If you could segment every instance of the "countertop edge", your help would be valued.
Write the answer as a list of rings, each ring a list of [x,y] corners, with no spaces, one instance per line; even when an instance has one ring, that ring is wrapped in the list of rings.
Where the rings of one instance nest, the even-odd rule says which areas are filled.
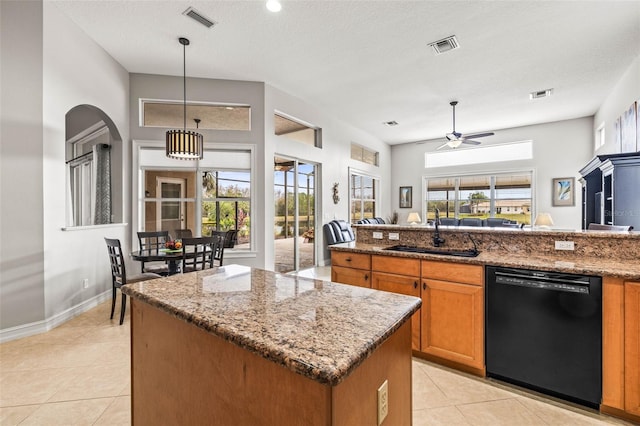
[[[184,321],[197,327],[204,331],[242,348],[263,358],[283,366],[293,372],[299,374],[317,382],[331,386],[337,385],[343,381],[392,335],[421,307],[421,299],[411,296],[404,296],[408,299],[415,299],[411,307],[390,327],[382,335],[374,336],[365,348],[357,353],[357,356],[351,357],[348,364],[345,368],[333,370],[320,368],[298,359],[289,358],[276,349],[253,340],[246,339],[218,327],[206,321],[200,321],[195,316],[162,301],[139,292],[134,288],[126,285],[121,288],[123,293],[133,298],[137,299],[166,313],[177,319]]]
[[[488,266],[498,266],[553,271],[580,274],[618,277],[627,280],[640,280],[640,266],[637,271],[627,271],[613,268],[600,268],[584,265],[591,259],[559,259],[552,256],[532,256],[483,251],[478,257],[462,257],[423,253],[395,252],[383,250],[386,246],[377,246],[358,243],[343,243],[329,246],[330,251],[358,253],[397,257],[439,261],[453,263],[461,263]],[[594,263],[602,263],[602,259],[592,259]],[[509,260],[508,256],[518,259],[517,261]]]

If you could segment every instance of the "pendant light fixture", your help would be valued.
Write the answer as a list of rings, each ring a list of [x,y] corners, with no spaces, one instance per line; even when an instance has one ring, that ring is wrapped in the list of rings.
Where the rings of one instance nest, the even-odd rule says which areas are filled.
[[[166,156],[172,158],[194,160],[203,158],[203,136],[199,133],[186,130],[186,46],[190,43],[188,39],[180,37],[179,41],[183,46],[183,126],[183,130],[169,130],[166,134]]]

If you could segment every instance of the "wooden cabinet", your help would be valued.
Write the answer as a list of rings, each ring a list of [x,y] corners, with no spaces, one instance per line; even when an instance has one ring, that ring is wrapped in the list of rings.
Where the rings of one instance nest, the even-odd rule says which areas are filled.
[[[608,277],[603,277],[603,391],[601,411],[630,419],[636,422],[640,422],[640,282],[625,282],[621,279]]]
[[[625,411],[636,416],[640,416],[640,282],[627,282],[625,285],[624,295],[625,299],[625,318],[624,355],[625,385],[624,389],[625,395]]]
[[[466,366],[465,370],[484,376],[484,288],[483,267],[478,265],[469,265],[432,261],[422,261],[421,269],[422,279],[421,288],[422,302],[421,335],[421,352],[453,363],[457,366]]]
[[[331,280],[335,282],[371,288],[371,255],[359,253],[339,252],[332,251],[331,256],[332,267],[331,270]]]
[[[420,283],[420,259],[414,259],[400,258],[385,256],[373,255],[371,259],[372,272],[371,277],[372,288],[380,290],[409,295],[417,297],[421,297]],[[421,320],[421,308],[412,317],[412,348],[416,351],[420,351],[420,346],[421,334],[420,330]]]

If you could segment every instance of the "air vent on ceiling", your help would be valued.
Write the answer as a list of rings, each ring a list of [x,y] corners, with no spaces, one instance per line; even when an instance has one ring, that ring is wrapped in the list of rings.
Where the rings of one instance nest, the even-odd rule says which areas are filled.
[[[192,7],[190,7],[182,13],[185,15],[195,20],[208,28],[210,28],[217,24],[216,23],[216,22],[211,20],[207,18],[199,12]]]
[[[455,35],[453,35],[448,37],[429,44],[433,49],[437,55],[456,49],[460,47]]]
[[[391,121],[383,122],[384,125],[391,127],[393,126],[397,126],[399,123],[397,121],[393,120]]]
[[[529,96],[531,100],[536,99],[543,98],[551,95],[553,91],[552,87],[551,89],[547,89],[538,91],[531,92]]]

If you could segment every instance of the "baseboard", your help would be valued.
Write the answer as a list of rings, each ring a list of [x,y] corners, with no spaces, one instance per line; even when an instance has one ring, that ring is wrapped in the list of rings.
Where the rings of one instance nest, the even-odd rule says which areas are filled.
[[[108,290],[60,313],[57,314],[45,320],[35,322],[0,330],[0,343],[3,343],[22,338],[46,332],[87,311],[93,308],[111,298],[111,290]]]

